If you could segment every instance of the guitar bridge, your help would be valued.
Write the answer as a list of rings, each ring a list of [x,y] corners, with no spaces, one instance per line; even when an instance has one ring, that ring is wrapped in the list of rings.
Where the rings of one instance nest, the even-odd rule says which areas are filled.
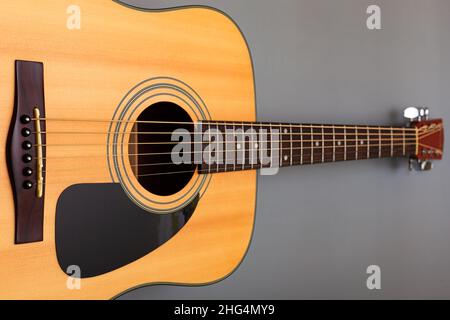
[[[7,161],[14,195],[15,209],[15,244],[43,241],[43,234],[44,197],[45,191],[45,152],[43,147],[45,143],[45,116],[43,70],[43,64],[38,62],[24,61],[17,60],[15,66],[15,104],[7,144]]]

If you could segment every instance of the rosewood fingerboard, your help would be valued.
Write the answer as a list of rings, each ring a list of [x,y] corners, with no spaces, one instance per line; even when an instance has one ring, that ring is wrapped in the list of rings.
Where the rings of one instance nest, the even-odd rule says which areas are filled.
[[[416,155],[417,143],[417,129],[405,127],[306,124],[266,123],[226,122],[203,122],[198,130],[202,133],[202,146],[203,160],[199,167],[199,173],[210,173],[290,166],[356,160],[391,157],[408,157]]]

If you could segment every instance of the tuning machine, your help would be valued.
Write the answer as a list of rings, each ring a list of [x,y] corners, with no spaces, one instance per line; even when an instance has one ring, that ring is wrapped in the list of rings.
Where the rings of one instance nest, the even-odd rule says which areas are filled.
[[[413,158],[409,158],[409,170],[412,171],[412,170],[419,171],[430,171],[433,167],[433,162],[429,160],[420,160]]]
[[[404,118],[408,120],[410,124],[411,123],[414,122],[418,122],[426,120],[428,120],[429,116],[429,109],[425,107],[409,107],[404,110]]]

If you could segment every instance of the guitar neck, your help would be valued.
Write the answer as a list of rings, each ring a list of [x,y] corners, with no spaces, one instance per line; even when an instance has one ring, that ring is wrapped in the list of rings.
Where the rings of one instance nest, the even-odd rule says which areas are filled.
[[[201,141],[203,160],[199,167],[199,173],[209,173],[270,168],[331,162],[393,157],[411,157],[417,153],[418,141],[418,132],[416,128],[379,126],[354,125],[307,124],[228,122],[202,122],[196,130],[201,130],[202,141]]]

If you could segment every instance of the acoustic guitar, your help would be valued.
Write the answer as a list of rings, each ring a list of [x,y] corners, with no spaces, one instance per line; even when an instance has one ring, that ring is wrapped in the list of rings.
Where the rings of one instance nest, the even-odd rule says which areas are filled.
[[[269,175],[286,166],[393,157],[408,158],[411,166],[420,170],[431,170],[432,161],[441,159],[443,151],[443,120],[429,120],[426,108],[407,108],[405,114],[409,120],[405,125],[393,126],[312,124],[255,122],[255,90],[251,56],[245,40],[237,25],[226,15],[212,8],[190,7],[158,11],[148,11],[108,0],[77,0],[75,6],[66,1],[42,0],[2,1],[0,8],[0,129],[1,135],[0,190],[0,298],[53,299],[95,299],[112,298],[133,288],[147,284],[167,283],[198,285],[216,282],[232,274],[246,254],[252,234],[255,208],[257,169]]]

